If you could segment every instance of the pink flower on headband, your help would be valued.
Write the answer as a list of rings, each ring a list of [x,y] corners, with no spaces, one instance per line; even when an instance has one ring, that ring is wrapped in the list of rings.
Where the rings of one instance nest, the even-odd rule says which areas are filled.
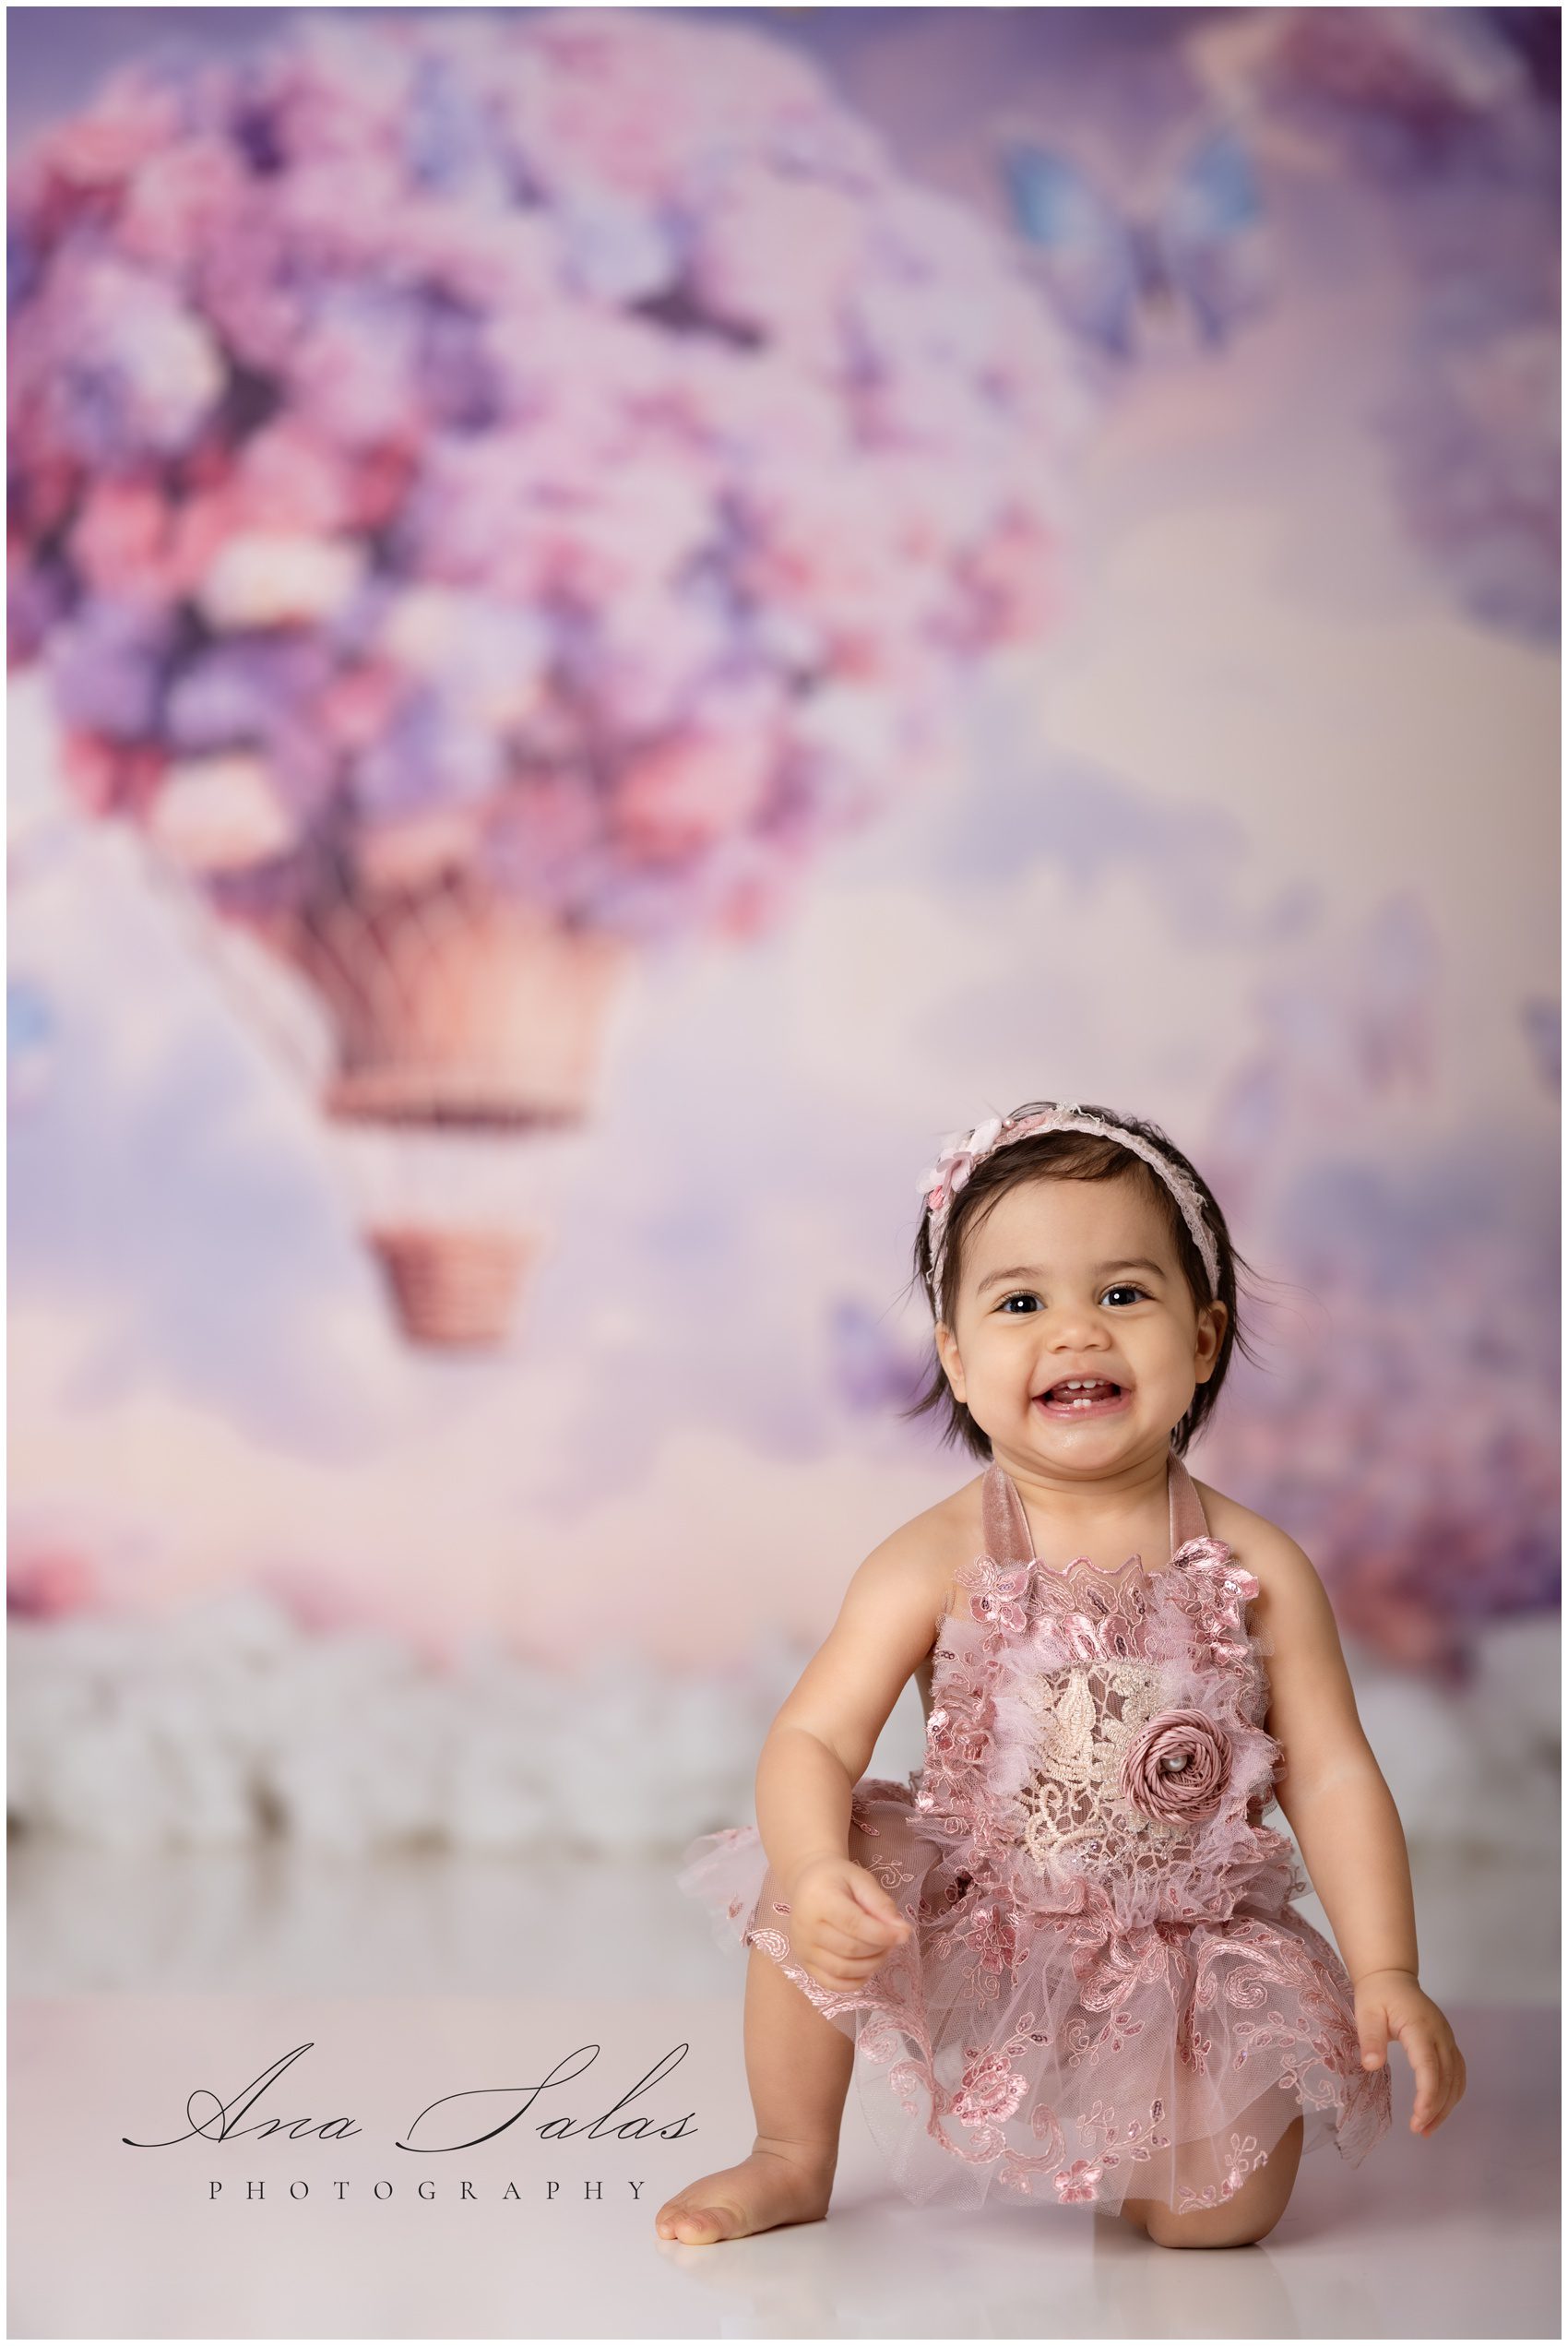
[[[921,1201],[934,1211],[956,1196],[967,1183],[975,1163],[988,1153],[1001,1135],[1004,1119],[993,1116],[969,1133],[952,1133],[944,1137],[937,1163],[923,1175],[921,1185]]]

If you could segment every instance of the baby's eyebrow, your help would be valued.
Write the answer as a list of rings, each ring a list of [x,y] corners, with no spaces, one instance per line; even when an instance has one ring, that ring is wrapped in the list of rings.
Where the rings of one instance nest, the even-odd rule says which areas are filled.
[[[1134,1257],[1119,1257],[1092,1268],[1091,1276],[1103,1277],[1114,1270],[1135,1269],[1158,1277],[1163,1275],[1161,1266],[1149,1258]],[[1041,1277],[1041,1266],[1015,1266],[994,1271],[980,1281],[977,1292],[983,1292],[991,1286],[1007,1280]]]

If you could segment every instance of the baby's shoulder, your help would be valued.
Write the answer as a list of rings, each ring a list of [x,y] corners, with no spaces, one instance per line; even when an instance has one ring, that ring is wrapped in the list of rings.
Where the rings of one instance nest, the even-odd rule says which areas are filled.
[[[920,1511],[890,1534],[875,1553],[878,1561],[912,1585],[918,1585],[929,1611],[934,1640],[950,1608],[951,1592],[960,1568],[977,1554],[984,1540],[980,1526],[980,1479]]]
[[[929,1556],[935,1636],[940,1639],[946,1618],[963,1602],[963,1576],[985,1549],[984,1500],[985,1475],[983,1471],[925,1511],[921,1520]]]
[[[1237,1563],[1253,1575],[1263,1593],[1303,1566],[1312,1570],[1308,1558],[1289,1534],[1269,1519],[1194,1477],[1194,1485],[1200,1498],[1210,1534],[1233,1550]]]

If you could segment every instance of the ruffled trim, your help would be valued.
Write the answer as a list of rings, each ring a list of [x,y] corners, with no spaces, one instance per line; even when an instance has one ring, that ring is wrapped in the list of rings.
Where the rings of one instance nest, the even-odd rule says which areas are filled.
[[[956,1898],[941,1865],[923,1871],[930,1850],[905,1785],[868,1779],[855,1788],[849,1851],[860,1864],[900,1865],[904,1886],[893,1893],[917,1930],[858,1990],[827,1990],[793,1957],[787,1902],[757,1911],[769,1872],[754,1826],[707,1836],[687,1851],[680,1885],[711,1902],[719,1936],[763,1951],[858,2048],[861,2102],[899,2190],[917,2204],[976,2205],[994,2187],[1016,2196],[1115,2209],[1130,2192],[1183,2209],[1221,2202],[1262,2162],[1299,2109],[1305,2116],[1303,2151],[1331,2139],[1348,2162],[1358,2163],[1389,2128],[1389,2073],[1361,2068],[1348,1984],[1334,1949],[1301,1915],[1240,1906],[1220,1923],[1168,1922],[1109,1932],[1084,1877],[1068,1886],[1061,1915],[1028,1914],[968,1887]]]
[[[693,1840],[683,1852],[675,1876],[677,1889],[701,1902],[710,1916],[715,1941],[722,1947],[745,1944],[767,1869],[767,1860],[756,1826],[726,1828]]]

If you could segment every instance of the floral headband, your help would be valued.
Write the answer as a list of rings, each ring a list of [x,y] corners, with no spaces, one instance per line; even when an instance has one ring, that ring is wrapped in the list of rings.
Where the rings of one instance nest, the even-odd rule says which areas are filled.
[[[1218,1295],[1218,1256],[1215,1239],[1204,1219],[1204,1200],[1194,1185],[1157,1147],[1135,1133],[1081,1110],[1076,1103],[1051,1103],[1040,1109],[1020,1109],[1006,1118],[993,1116],[968,1133],[946,1136],[938,1161],[921,1179],[920,1195],[929,1223],[932,1267],[930,1281],[932,1309],[939,1313],[947,1231],[953,1203],[977,1164],[999,1148],[1036,1133],[1053,1129],[1075,1130],[1108,1137],[1146,1161],[1170,1188],[1203,1259],[1212,1296]]]

